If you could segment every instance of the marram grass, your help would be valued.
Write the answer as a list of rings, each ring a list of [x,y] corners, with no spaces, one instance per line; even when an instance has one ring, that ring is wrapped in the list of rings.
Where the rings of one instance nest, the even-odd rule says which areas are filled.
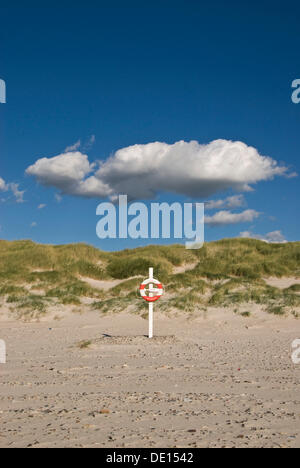
[[[300,284],[295,284],[285,289],[279,289],[267,285],[263,278],[272,277],[300,277],[300,242],[281,244],[271,244],[251,239],[225,239],[220,241],[205,244],[201,250],[186,250],[183,245],[163,246],[149,246],[141,248],[112,253],[104,252],[88,245],[78,244],[56,246],[36,244],[31,241],[0,241],[0,302],[23,316],[31,317],[46,314],[48,309],[54,305],[80,307],[84,298],[89,298],[90,308],[98,310],[103,313],[113,313],[128,309],[141,314],[145,312],[145,303],[138,295],[138,287],[143,278],[148,277],[148,267],[153,266],[157,277],[163,282],[167,293],[160,302],[160,310],[165,311],[172,309],[191,313],[206,307],[226,307],[234,309],[248,303],[260,304],[267,312],[282,316],[291,310],[294,316],[298,316],[297,310],[300,306]],[[112,288],[94,287],[95,282],[99,285],[104,281],[112,281]]]

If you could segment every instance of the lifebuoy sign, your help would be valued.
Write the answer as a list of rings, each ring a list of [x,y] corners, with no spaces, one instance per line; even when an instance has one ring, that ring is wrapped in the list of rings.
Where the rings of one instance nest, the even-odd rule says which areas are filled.
[[[164,288],[160,281],[159,281],[153,277],[153,268],[149,268],[149,278],[142,282],[140,286],[140,295],[145,301],[149,303],[149,338],[153,338],[153,303],[160,299],[164,292]]]
[[[156,302],[163,294],[163,287],[161,283],[157,280],[153,278],[149,278],[142,283],[140,287],[140,293],[144,300],[148,302]],[[156,288],[152,286],[155,284]],[[149,289],[147,286],[150,285]]]

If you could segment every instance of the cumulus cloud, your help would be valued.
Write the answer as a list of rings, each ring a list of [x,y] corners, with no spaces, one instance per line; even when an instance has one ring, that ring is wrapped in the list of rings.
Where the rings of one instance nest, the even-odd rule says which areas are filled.
[[[205,209],[207,210],[222,209],[233,209],[238,208],[245,205],[245,200],[243,195],[234,195],[236,196],[232,196],[225,198],[227,199],[219,200],[213,200],[206,202],[205,203]]]
[[[63,187],[79,183],[88,174],[93,170],[93,166],[89,163],[87,155],[84,155],[79,152],[69,152],[49,159],[45,158],[40,159],[32,166],[27,169],[28,174],[37,176],[42,184],[47,185],[55,185]]]
[[[135,145],[120,149],[104,162],[100,163],[90,164],[87,156],[78,151],[61,154],[52,158],[43,158],[38,160],[26,170],[27,174],[32,175],[43,185],[58,188],[61,193],[91,198],[99,198],[114,197],[119,194],[127,194],[130,199],[152,199],[160,192],[166,192],[195,197],[207,197],[228,189],[239,191],[247,191],[252,190],[251,185],[261,181],[288,174],[288,168],[284,166],[279,166],[277,162],[269,157],[261,156],[256,149],[241,142],[235,142],[224,140],[217,140],[203,146],[196,141],[187,142],[181,141],[171,145],[159,142],[142,145]]]
[[[240,237],[245,238],[250,238],[254,239],[261,240],[268,243],[286,243],[287,241],[284,236],[280,230],[270,232],[264,235],[261,235],[253,233],[249,231],[245,231],[240,233]]]
[[[260,213],[254,210],[246,210],[240,213],[233,213],[230,211],[222,211],[218,212],[212,216],[205,216],[205,224],[213,227],[217,226],[221,226],[225,225],[243,223],[247,222],[251,222],[260,216]]]
[[[38,206],[39,211],[40,210],[44,209],[47,205],[45,204],[41,204],[39,205]]]
[[[78,152],[69,152],[49,159],[45,158],[40,159],[26,170],[27,174],[35,176],[42,185],[56,187],[63,193],[74,195],[80,195],[88,197],[92,197],[98,193],[98,196],[107,196],[107,189],[101,191],[100,186],[103,184],[93,176],[87,177],[95,168],[95,164],[89,164],[88,156]]]
[[[44,158],[40,159],[26,170],[26,174],[35,176],[40,183],[45,186],[54,187],[60,190],[62,194],[67,194],[91,198],[95,197],[104,198],[112,194],[111,188],[93,175],[87,177],[95,168],[95,164],[89,164],[88,156],[78,152],[70,152],[51,158]]]

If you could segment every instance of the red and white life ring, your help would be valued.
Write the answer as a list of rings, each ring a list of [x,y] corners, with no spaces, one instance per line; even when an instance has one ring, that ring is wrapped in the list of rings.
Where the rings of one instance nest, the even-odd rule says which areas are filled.
[[[148,302],[154,302],[158,300],[163,294],[164,293],[163,286],[158,280],[151,278],[153,279],[148,279],[143,282],[140,286],[140,293],[144,300]],[[155,284],[156,286],[155,293],[156,295],[152,297],[148,296],[147,297],[146,286],[149,284]]]

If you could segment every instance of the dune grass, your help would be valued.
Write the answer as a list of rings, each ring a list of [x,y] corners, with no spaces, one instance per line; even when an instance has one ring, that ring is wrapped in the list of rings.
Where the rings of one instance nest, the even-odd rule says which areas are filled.
[[[0,300],[20,310],[44,314],[51,305],[56,304],[80,306],[84,297],[94,299],[91,307],[104,313],[134,308],[139,311],[144,311],[145,307],[144,301],[139,298],[138,287],[143,278],[148,277],[148,267],[153,266],[157,277],[163,282],[166,292],[164,300],[160,302],[162,309],[173,308],[178,310],[191,312],[201,307],[239,307],[243,304],[250,303],[260,304],[269,312],[280,316],[280,310],[286,312],[290,307],[294,310],[300,306],[300,284],[295,284],[283,290],[268,286],[263,279],[267,277],[300,277],[300,243],[270,244],[251,239],[225,239],[220,241],[208,243],[200,250],[186,250],[183,245],[163,246],[151,246],[114,253],[104,252],[84,244],[77,244],[57,246],[35,244],[31,241],[0,241]],[[87,278],[103,281],[119,279],[122,283],[110,289],[100,290],[90,286],[85,280]],[[174,274],[174,268],[185,265],[192,267],[181,273]]]
[[[82,297],[101,297],[101,292],[92,288],[86,283],[82,281],[72,277],[72,281],[63,282],[60,286],[48,289],[46,293],[46,297],[51,297],[59,299],[63,299],[67,296]]]
[[[92,341],[88,340],[84,340],[86,341],[82,341],[78,343],[78,347],[82,350],[87,349],[92,345]]]
[[[300,284],[295,284],[291,286],[290,287],[285,289],[285,291],[290,292],[294,292],[299,293],[300,291]]]

